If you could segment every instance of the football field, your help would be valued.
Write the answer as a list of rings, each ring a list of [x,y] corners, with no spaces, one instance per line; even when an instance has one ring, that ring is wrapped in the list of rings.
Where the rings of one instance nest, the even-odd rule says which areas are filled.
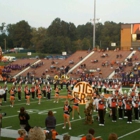
[[[108,138],[109,133],[113,132],[117,133],[118,136],[120,140],[140,140],[140,119],[139,121],[135,121],[134,120],[132,124],[127,124],[127,119],[125,118],[122,120],[117,120],[117,122],[112,122],[111,118],[109,116],[108,112],[106,112],[105,119],[105,126],[99,126],[99,122],[96,120],[97,114],[97,112],[93,112],[94,123],[90,125],[85,124],[85,116],[84,111],[85,105],[80,105],[80,114],[82,118],[80,120],[77,113],[75,111],[75,115],[74,120],[70,119],[71,121],[72,126],[72,130],[68,130],[68,125],[66,129],[62,129],[63,125],[63,107],[65,99],[61,98],[58,103],[53,103],[54,90],[53,92],[52,90],[52,99],[50,100],[45,99],[47,98],[42,98],[41,104],[39,106],[38,101],[38,99],[31,99],[31,103],[30,105],[26,105],[26,101],[22,95],[22,101],[18,101],[17,96],[16,94],[16,97],[15,104],[13,108],[10,107],[9,98],[9,93],[8,95],[8,99],[6,103],[4,101],[0,109],[1,109],[1,113],[4,112],[8,115],[3,117],[2,124],[2,128],[4,128],[10,130],[18,130],[20,125],[19,124],[18,115],[20,107],[24,106],[26,110],[29,114],[30,118],[29,122],[32,127],[37,126],[39,126],[45,129],[45,119],[49,110],[52,110],[57,121],[56,129],[59,134],[59,135],[63,135],[67,133],[71,135],[80,139],[82,136],[87,134],[89,128],[94,128],[95,130],[95,137],[101,137],[105,140]],[[68,94],[67,93],[65,87],[61,90],[60,95],[64,96]],[[12,138],[4,138],[2,137],[3,140],[12,140]],[[9,137],[11,136],[6,136]]]

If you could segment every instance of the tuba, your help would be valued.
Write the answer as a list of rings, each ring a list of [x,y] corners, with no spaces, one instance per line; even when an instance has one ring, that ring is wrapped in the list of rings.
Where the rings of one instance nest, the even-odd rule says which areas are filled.
[[[58,80],[59,78],[58,74],[57,76],[56,74],[54,77],[54,80]]]
[[[67,74],[65,79],[68,80],[70,79],[70,76],[68,75]]]
[[[62,75],[61,78],[63,80],[67,77],[64,75]]]

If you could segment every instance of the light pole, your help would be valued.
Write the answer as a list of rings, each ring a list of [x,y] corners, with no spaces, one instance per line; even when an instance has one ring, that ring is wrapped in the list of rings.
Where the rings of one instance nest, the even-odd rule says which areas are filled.
[[[100,21],[100,18],[96,19],[96,0],[94,0],[94,13],[93,26],[93,50],[94,50],[96,39],[96,20],[99,21]]]
[[[5,50],[5,54],[6,52],[6,37],[4,40]]]
[[[95,32],[95,28],[96,24],[95,26],[96,22],[95,19],[96,21],[96,0],[94,0],[94,18],[93,23],[94,23],[93,27],[94,25],[93,30],[93,49],[94,51],[95,43],[95,34],[96,36]]]

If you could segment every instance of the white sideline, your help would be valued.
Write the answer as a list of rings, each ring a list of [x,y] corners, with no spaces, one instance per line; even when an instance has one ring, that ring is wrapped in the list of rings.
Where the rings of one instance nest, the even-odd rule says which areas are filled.
[[[117,138],[120,139],[124,137],[134,133],[138,131],[140,131],[140,128],[138,129],[126,134],[119,137]]]
[[[78,63],[75,65],[73,66],[75,67],[73,67],[69,70],[67,74],[71,72],[72,71],[82,63],[95,52],[93,51],[91,52]]]
[[[13,77],[15,78],[20,75],[24,72],[28,70],[29,68],[30,70],[30,66],[28,67],[22,71],[20,72],[16,75]],[[39,60],[37,61],[31,65],[31,66],[40,62],[42,60]]]

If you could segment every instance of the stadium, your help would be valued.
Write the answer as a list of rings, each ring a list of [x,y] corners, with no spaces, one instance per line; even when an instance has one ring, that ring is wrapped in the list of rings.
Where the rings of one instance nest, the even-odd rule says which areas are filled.
[[[108,137],[111,132],[117,133],[119,139],[125,140],[131,139],[135,137],[135,140],[139,140],[139,119],[135,121],[134,112],[132,118],[132,124],[127,124],[127,120],[125,117],[121,120],[118,119],[118,113],[117,116],[117,122],[112,122],[112,120],[109,116],[109,108],[107,108],[105,118],[105,126],[103,127],[99,126],[99,123],[97,118],[98,112],[92,112],[92,116],[93,122],[89,124],[85,124],[85,119],[86,117],[84,112],[85,108],[85,104],[79,104],[81,119],[75,112],[74,121],[70,116],[70,121],[72,126],[72,130],[62,129],[63,125],[63,118],[62,116],[64,103],[67,97],[67,86],[74,87],[78,83],[83,81],[88,83],[92,88],[93,92],[97,92],[102,95],[106,99],[112,92],[116,94],[116,90],[122,93],[120,94],[126,93],[131,94],[131,89],[135,89],[135,94],[140,97],[139,85],[140,83],[140,68],[139,35],[139,24],[128,24],[122,25],[121,34],[121,49],[107,50],[109,49],[103,51],[99,49],[97,49],[90,51],[84,51],[80,50],[67,57],[48,57],[45,59],[18,59],[12,62],[5,66],[1,66],[1,84],[0,84],[3,88],[7,85],[7,95],[6,100],[2,99],[1,106],[1,112],[8,114],[4,117],[3,115],[2,124],[1,138],[7,140],[14,139],[18,136],[17,131],[19,128],[19,124],[18,115],[20,107],[24,106],[26,110],[30,116],[30,126],[39,126],[45,129],[45,125],[44,122],[46,117],[49,110],[52,110],[57,120],[56,129],[58,133],[58,138],[62,139],[63,135],[68,134],[72,135],[72,139],[81,139],[81,137],[87,134],[90,128],[95,128],[95,138],[100,137],[104,139]],[[24,98],[24,88],[27,84],[30,89],[35,84],[39,84],[42,90],[44,85],[50,84],[52,89],[51,93],[51,97],[50,101],[42,91],[42,97],[41,102],[42,103],[38,104],[38,98],[31,98],[30,105],[26,105],[26,101]],[[18,93],[15,93],[14,105],[11,108],[9,100],[10,96],[8,92],[13,85],[16,90],[20,84],[22,88],[21,100],[19,100]],[[60,89],[60,96],[59,103],[54,103],[55,91],[57,85]],[[70,100],[71,107],[73,104]],[[85,90],[81,92],[85,94]],[[127,38],[125,37],[127,33]],[[136,37],[134,40],[134,36]]]

